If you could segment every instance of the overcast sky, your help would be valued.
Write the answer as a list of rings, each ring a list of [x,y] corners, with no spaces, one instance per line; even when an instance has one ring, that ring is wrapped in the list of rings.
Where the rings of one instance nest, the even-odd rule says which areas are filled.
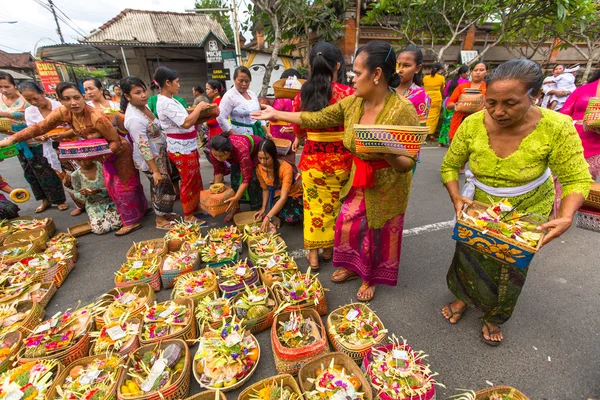
[[[60,42],[52,14],[35,0],[2,0],[2,6],[0,10],[0,21],[19,21],[14,24],[0,23],[0,49],[7,52],[34,52],[35,47],[50,45]],[[194,8],[195,0],[54,0],[54,4],[73,21],[66,20],[76,29],[82,31],[86,34],[113,18],[126,8],[148,10],[182,12],[186,9]],[[82,36],[59,20],[65,41],[69,43],[75,43]],[[48,0],[38,0],[46,5]]]

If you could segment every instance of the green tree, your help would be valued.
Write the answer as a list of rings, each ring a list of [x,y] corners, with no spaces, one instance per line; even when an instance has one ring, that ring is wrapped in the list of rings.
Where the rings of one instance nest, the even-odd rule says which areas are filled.
[[[224,11],[216,11],[212,12],[207,13],[214,17],[217,22],[221,25],[230,43],[234,43],[234,33],[230,21],[229,13]],[[195,2],[195,7],[200,9],[221,8],[229,8],[230,6],[226,0],[199,0]]]

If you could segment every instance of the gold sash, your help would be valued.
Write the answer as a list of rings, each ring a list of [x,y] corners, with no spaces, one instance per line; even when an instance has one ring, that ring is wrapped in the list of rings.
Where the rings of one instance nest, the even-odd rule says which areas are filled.
[[[344,131],[339,131],[335,132],[307,132],[307,139],[312,141],[319,142],[334,142],[343,140]]]

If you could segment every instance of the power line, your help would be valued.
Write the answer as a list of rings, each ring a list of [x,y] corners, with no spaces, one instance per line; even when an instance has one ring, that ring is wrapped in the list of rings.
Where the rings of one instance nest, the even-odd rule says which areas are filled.
[[[59,6],[54,5],[55,9],[57,10],[65,17],[71,22],[79,29],[79,33],[81,34],[80,32],[84,32],[84,30],[80,27],[67,15],[59,8],[57,7]],[[81,36],[85,36],[85,34],[82,34],[83,35]]]
[[[24,51],[8,46],[0,44],[0,47],[2,47],[12,50],[17,51],[21,53],[24,53]]]

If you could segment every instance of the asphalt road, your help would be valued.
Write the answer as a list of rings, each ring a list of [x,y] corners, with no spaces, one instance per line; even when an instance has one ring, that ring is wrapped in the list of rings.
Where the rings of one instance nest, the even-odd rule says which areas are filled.
[[[439,168],[445,149],[427,148],[422,153],[422,162],[417,168],[405,224],[408,234],[404,236],[398,286],[394,288],[379,288],[370,305],[381,318],[389,332],[405,338],[412,347],[428,354],[432,369],[446,388],[439,388],[437,398],[442,399],[457,393],[455,388],[482,389],[491,384],[515,386],[534,399],[570,400],[600,397],[600,291],[599,256],[600,234],[574,227],[539,253],[531,265],[527,282],[512,318],[504,327],[505,342],[498,348],[492,348],[479,341],[481,325],[477,310],[469,310],[458,325],[449,325],[440,314],[441,307],[453,299],[446,286],[445,277],[454,249],[450,223],[438,224],[452,219],[452,208],[439,176]],[[75,306],[80,299],[85,304],[111,289],[115,272],[124,260],[126,252],[133,242],[162,236],[164,232],[155,229],[153,215],[144,219],[144,228],[128,236],[117,238],[111,234],[100,236],[90,234],[80,238],[77,266],[46,308],[50,314]],[[326,293],[330,311],[355,299],[360,281],[337,285],[330,282],[331,264],[321,268],[322,283],[331,290]],[[250,383],[276,374],[270,343],[269,331],[257,334],[263,352],[258,369]],[[303,270],[308,266],[302,254],[302,227],[286,227],[280,232]],[[16,158],[0,163],[0,174],[14,187],[28,187]],[[54,218],[58,231],[65,231],[69,226],[85,221],[85,215],[74,218],[54,207],[42,215]],[[21,206],[21,215],[32,215],[38,202],[31,200]],[[212,169],[204,159],[202,166],[205,183],[209,180]],[[210,227],[223,226],[222,217],[208,219]],[[171,290],[163,290],[157,294],[160,301],[168,299]],[[193,378],[190,395],[202,391]],[[229,399],[237,399],[237,391],[227,395]]]

